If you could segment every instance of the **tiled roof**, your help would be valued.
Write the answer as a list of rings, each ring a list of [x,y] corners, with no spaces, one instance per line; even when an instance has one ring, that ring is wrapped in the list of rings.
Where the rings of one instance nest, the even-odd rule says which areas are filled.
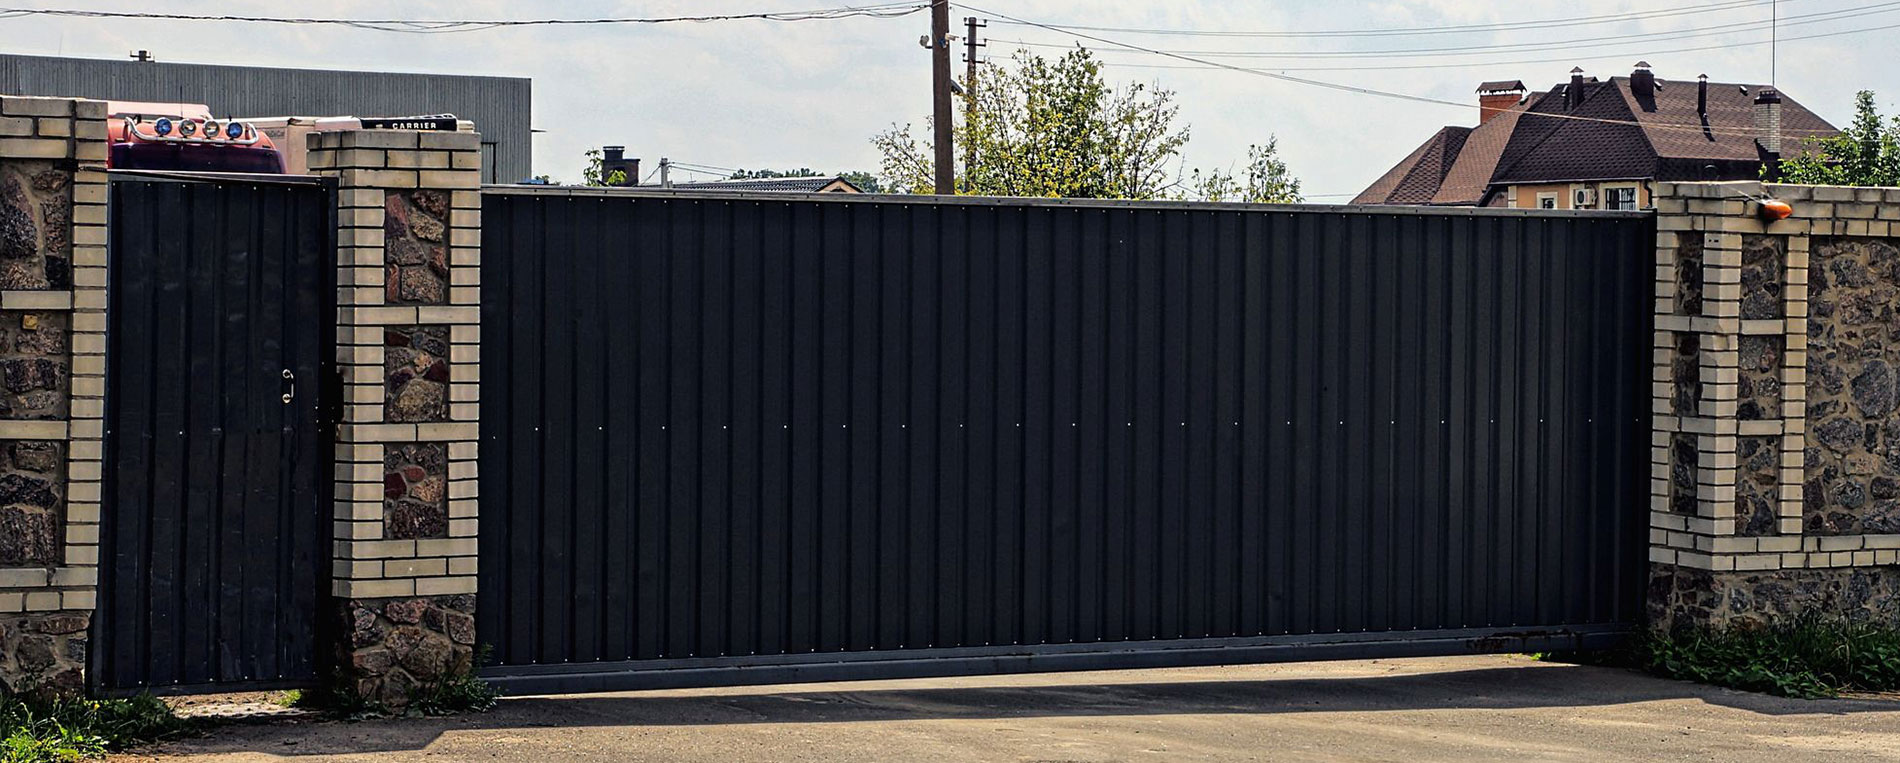
[[[704,182],[672,183],[672,189],[750,191],[813,192],[820,191],[837,183],[843,183],[856,192],[856,187],[838,176],[805,176],[807,177],[757,178]]]
[[[1490,181],[1494,183],[1653,177],[1657,158],[1641,127],[1629,123],[1635,120],[1624,100],[1615,93],[1619,80],[1581,83],[1581,102],[1566,109],[1566,84],[1552,89],[1534,102],[1518,122]]]
[[[1499,112],[1472,130],[1461,151],[1429,203],[1436,205],[1479,205],[1483,203],[1491,179],[1520,118],[1539,94],[1532,95],[1516,106]]]
[[[1695,81],[1660,80],[1649,92],[1633,93],[1629,76],[1606,80],[1586,79],[1580,87],[1581,102],[1570,107],[1565,100],[1569,82],[1529,96],[1522,105],[1500,114],[1474,129],[1445,127],[1354,199],[1355,204],[1484,204],[1488,189],[1500,184],[1641,178],[1687,180],[1752,178],[1758,173],[1761,159],[1754,136],[1754,98],[1763,86],[1709,82],[1706,126],[1697,110],[1698,86]],[[1804,138],[1834,134],[1833,126],[1782,93],[1783,154],[1799,151]],[[1483,83],[1479,90],[1508,89],[1513,81]],[[1457,130],[1467,130],[1458,140],[1450,137]]]
[[[1448,126],[1443,128],[1353,200],[1354,204],[1429,204],[1463,147],[1472,128]]]
[[[1510,80],[1506,81],[1487,81],[1480,84],[1475,92],[1497,92],[1520,91],[1525,89],[1524,83],[1520,80]]]

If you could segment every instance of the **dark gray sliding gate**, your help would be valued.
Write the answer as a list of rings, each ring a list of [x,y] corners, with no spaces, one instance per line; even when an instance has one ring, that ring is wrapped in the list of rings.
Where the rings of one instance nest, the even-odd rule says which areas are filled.
[[[332,193],[326,185],[262,179],[167,179],[115,174],[110,186],[111,229],[105,473],[100,604],[94,624],[89,679],[104,693],[304,686],[317,679],[318,601],[327,574],[331,453],[319,419],[327,385],[321,379],[333,332]]]
[[[1645,214],[664,194],[571,196],[490,190],[484,200],[480,637],[496,647],[490,676],[515,692],[1531,649],[1608,642],[1638,622],[1643,580],[1653,222]]]

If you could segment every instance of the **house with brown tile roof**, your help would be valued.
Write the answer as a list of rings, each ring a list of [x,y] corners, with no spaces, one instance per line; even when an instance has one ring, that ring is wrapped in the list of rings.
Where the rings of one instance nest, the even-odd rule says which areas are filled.
[[[1628,76],[1599,80],[1573,68],[1571,80],[1543,92],[1527,93],[1521,81],[1490,81],[1479,86],[1480,124],[1476,127],[1448,126],[1440,130],[1357,196],[1352,203],[1369,204],[1490,206],[1572,209],[1639,209],[1649,206],[1649,185],[1654,181],[1755,179],[1767,160],[1800,149],[1805,138],[1835,134],[1834,126],[1768,86],[1709,82],[1705,76],[1688,82],[1659,80],[1644,62]]]

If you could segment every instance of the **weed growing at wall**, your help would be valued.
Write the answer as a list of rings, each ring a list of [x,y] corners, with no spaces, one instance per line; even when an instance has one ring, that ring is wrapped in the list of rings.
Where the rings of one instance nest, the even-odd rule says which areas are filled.
[[[1641,667],[1658,675],[1777,695],[1809,698],[1833,696],[1844,691],[1900,691],[1900,629],[1886,626],[1806,618],[1785,626],[1759,629],[1686,629],[1650,635],[1640,651]]]
[[[1782,626],[1758,628],[1688,627],[1649,633],[1622,650],[1590,653],[1565,652],[1537,654],[1538,659],[1633,668],[1665,677],[1790,697],[1823,698],[1853,691],[1885,692],[1900,691],[1900,627],[1808,617]]]
[[[484,644],[477,649],[475,657],[468,668],[447,673],[436,679],[420,683],[410,688],[402,705],[398,707],[356,691],[346,676],[338,675],[328,687],[285,696],[289,706],[322,711],[348,720],[408,716],[437,716],[486,712],[494,707],[500,695],[499,691],[475,675],[475,667],[487,663],[491,648]]]
[[[116,700],[58,699],[33,699],[14,695],[0,696],[0,763],[63,763],[93,758],[132,746],[179,736],[197,727],[194,722],[176,717],[166,704],[148,695]]]
[[[443,676],[441,679],[420,685],[411,693],[409,710],[423,715],[434,716],[473,712],[484,712],[494,707],[500,694],[492,685],[476,677],[473,666],[487,663],[490,656],[490,648],[484,644],[478,651],[470,669]]]

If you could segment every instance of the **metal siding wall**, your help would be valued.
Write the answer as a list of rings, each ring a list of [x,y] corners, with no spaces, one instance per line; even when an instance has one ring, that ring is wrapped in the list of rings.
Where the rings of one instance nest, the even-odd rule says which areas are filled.
[[[487,141],[498,143],[498,182],[513,183],[531,176],[531,81],[525,78],[273,68],[46,57],[0,54],[0,93],[126,100],[177,101],[208,104],[218,116],[394,116],[450,112],[472,121]]]
[[[484,201],[483,519],[479,628],[504,666],[1076,643],[1481,628],[1626,625],[1639,620],[1645,499],[1650,218],[1085,205],[488,194]]]

